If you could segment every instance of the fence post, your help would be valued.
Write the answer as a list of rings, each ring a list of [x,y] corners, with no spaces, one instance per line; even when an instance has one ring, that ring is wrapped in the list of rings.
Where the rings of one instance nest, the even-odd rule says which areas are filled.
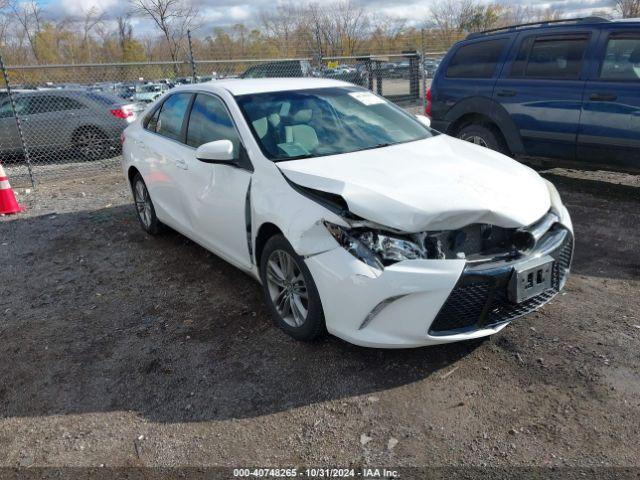
[[[192,71],[192,78],[194,85],[197,81],[197,74],[195,60],[193,55],[193,51],[191,35],[191,31],[189,29],[187,32],[188,42],[189,54]]]
[[[422,83],[421,96],[422,94],[422,110],[421,114],[424,114],[426,111],[427,101],[426,97],[427,85],[427,78],[425,68],[425,31],[424,26],[421,30],[421,42],[420,59],[420,63]]]
[[[30,155],[28,147],[25,141],[20,120],[16,110],[15,101],[12,92],[7,71],[1,53],[0,56],[0,67],[7,90],[7,92],[13,115],[15,119],[17,129],[26,165],[27,165],[29,175],[32,187],[34,187],[35,183],[30,159]]]

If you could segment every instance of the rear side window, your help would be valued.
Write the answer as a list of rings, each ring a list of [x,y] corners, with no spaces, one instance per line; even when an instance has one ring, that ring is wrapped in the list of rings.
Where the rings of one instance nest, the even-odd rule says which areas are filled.
[[[463,46],[457,50],[450,62],[445,76],[452,78],[491,78],[495,71],[497,63],[509,39],[499,39],[475,43]]]
[[[589,35],[567,36],[529,37],[523,41],[511,71],[511,77],[521,77],[555,79],[578,79],[581,73],[584,55],[589,39]]]
[[[236,155],[239,150],[239,140],[232,121],[224,105],[220,99],[211,95],[202,94],[198,94],[193,104],[189,120],[187,131],[187,144],[196,148],[205,143],[220,140],[230,140],[234,145],[234,151]]]
[[[97,92],[87,92],[86,94],[90,99],[103,105],[109,106],[120,102],[119,98],[108,94]]]
[[[55,112],[69,110],[76,110],[86,108],[83,104],[74,99],[62,96],[36,96],[29,98],[28,106],[26,109],[25,114],[39,114],[51,112]]]
[[[606,50],[601,69],[600,78],[607,80],[633,81],[640,82],[640,35],[620,35],[610,37],[607,43]]]
[[[181,94],[175,94],[166,99],[161,108],[156,127],[156,132],[161,135],[176,140],[181,140],[182,127],[185,115],[192,95],[189,93],[183,93]]]

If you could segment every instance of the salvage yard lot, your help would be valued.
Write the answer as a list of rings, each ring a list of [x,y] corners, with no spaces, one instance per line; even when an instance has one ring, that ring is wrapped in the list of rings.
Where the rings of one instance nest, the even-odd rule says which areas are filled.
[[[543,174],[557,185],[574,219],[577,251],[566,291],[539,311],[517,321],[486,341],[397,351],[362,349],[331,337],[314,344],[299,343],[274,328],[255,281],[175,232],[151,239],[139,228],[121,172],[107,170],[91,178],[56,181],[20,197],[29,207],[28,213],[0,220],[0,378],[0,464],[10,466],[118,465],[341,466],[375,464],[393,466],[434,465],[523,465],[638,466],[637,439],[640,434],[640,235],[640,179],[626,175],[553,170]]]

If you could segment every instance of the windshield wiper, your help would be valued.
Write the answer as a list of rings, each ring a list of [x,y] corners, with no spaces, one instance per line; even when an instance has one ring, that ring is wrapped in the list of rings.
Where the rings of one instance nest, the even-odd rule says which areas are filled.
[[[303,154],[295,156],[289,157],[279,158],[272,160],[275,162],[294,160],[310,158],[314,157],[315,155],[308,153],[310,154]]]
[[[383,142],[364,149],[362,150],[377,149],[382,148],[394,145],[398,142]]]

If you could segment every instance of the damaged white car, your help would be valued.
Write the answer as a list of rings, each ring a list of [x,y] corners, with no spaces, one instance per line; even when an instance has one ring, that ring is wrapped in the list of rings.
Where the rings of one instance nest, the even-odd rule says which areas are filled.
[[[259,280],[276,323],[296,339],[311,340],[326,331],[354,344],[376,347],[412,347],[477,338],[495,333],[514,319],[544,305],[565,286],[574,249],[571,219],[555,188],[532,170],[496,152],[430,130],[427,117],[416,118],[377,95],[347,83],[325,79],[258,79],[220,81],[176,88],[154,103],[144,117],[128,127],[123,136],[123,168],[132,189],[140,223],[152,235],[168,225]]]

